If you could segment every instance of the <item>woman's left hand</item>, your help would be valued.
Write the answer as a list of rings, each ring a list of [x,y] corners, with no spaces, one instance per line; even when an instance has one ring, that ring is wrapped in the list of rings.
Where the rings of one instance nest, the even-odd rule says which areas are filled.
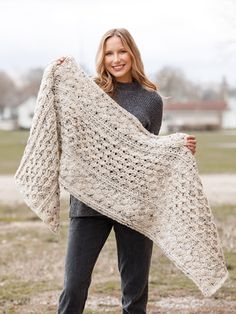
[[[190,150],[192,154],[195,154],[196,150],[196,146],[197,142],[195,136],[193,135],[188,135],[187,138],[187,143],[186,145]]]

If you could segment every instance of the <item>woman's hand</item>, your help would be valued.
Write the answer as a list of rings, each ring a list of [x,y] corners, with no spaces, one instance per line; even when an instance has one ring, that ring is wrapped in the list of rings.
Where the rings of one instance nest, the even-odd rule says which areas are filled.
[[[57,65],[61,65],[64,61],[66,58],[67,57],[62,57],[58,59],[57,60]]]
[[[195,154],[196,150],[196,146],[197,142],[195,136],[193,135],[188,135],[187,138],[187,145],[186,143],[187,148],[189,148],[192,154]]]

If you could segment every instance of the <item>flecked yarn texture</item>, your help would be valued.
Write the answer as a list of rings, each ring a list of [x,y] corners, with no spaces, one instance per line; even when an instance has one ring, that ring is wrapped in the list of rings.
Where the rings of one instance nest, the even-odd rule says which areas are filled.
[[[15,175],[16,183],[29,207],[47,224],[52,231],[57,231],[59,226],[60,186],[89,206],[103,214],[144,234],[160,247],[163,251],[187,276],[193,280],[205,296],[211,296],[223,283],[228,275],[216,226],[199,177],[195,159],[186,146],[186,135],[181,133],[165,136],[157,136],[147,131],[137,118],[121,107],[108,95],[80,68],[72,57],[67,57],[62,65],[58,67],[54,61],[46,68],[41,85],[29,138],[19,167]]]

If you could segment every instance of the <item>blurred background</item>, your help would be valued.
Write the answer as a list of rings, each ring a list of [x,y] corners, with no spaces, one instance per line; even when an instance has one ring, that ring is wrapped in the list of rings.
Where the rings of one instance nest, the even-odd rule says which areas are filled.
[[[72,55],[88,74],[95,75],[95,57],[99,42],[103,34],[111,28],[127,28],[133,36],[140,50],[146,73],[152,81],[156,83],[164,100],[164,112],[161,134],[165,134],[180,131],[195,134],[198,142],[196,157],[204,187],[213,211],[223,246],[231,277],[212,299],[203,299],[196,287],[175,268],[159,249],[155,247],[150,280],[150,296],[149,313],[236,313],[236,135],[236,1],[232,0],[146,0],[118,0],[66,0],[0,0],[0,219],[0,265],[0,313],[55,313],[58,299],[63,282],[63,270],[68,222],[68,195],[62,191],[62,228],[60,238],[56,237],[50,233],[25,204],[14,184],[13,176],[18,166],[26,144],[33,115],[38,91],[45,67],[52,61],[62,56]],[[114,237],[112,233],[97,263],[91,288],[86,313],[120,313],[120,284],[117,269]]]

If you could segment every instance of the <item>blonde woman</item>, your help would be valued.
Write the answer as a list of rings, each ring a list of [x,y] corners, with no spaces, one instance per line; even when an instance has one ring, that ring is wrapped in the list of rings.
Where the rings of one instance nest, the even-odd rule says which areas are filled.
[[[83,313],[93,270],[99,254],[113,227],[117,246],[118,260],[118,266],[121,278],[122,302],[123,313],[142,314],[146,313],[148,297],[148,279],[153,245],[152,241],[143,235],[97,212],[71,195],[70,200],[70,220],[67,255],[65,266],[65,273],[64,288],[60,296],[58,313],[62,314]],[[96,57],[96,74],[95,82],[121,106],[135,116],[148,131],[157,135],[161,127],[163,103],[155,85],[145,75],[140,53],[134,40],[129,32],[123,29],[112,29],[105,33],[101,40]],[[196,147],[196,141],[194,136],[189,136],[187,145],[194,154]],[[64,57],[58,60],[58,66],[64,61]]]

